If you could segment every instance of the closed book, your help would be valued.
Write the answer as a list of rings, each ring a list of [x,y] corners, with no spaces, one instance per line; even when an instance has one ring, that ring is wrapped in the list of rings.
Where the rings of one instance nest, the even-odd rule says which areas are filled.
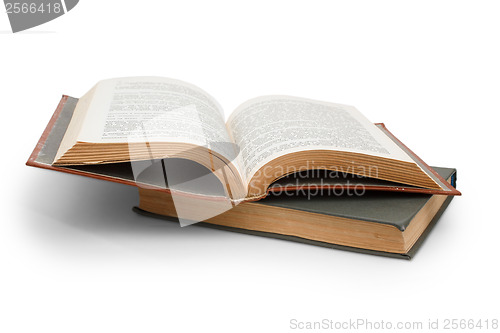
[[[411,259],[452,200],[454,196],[393,192],[367,191],[361,195],[352,195],[345,193],[340,195],[322,194],[312,196],[308,193],[292,195],[271,195],[262,200],[254,202],[244,202],[225,212],[195,225],[298,242],[331,248],[404,259]],[[133,208],[137,213],[170,221],[179,221],[176,217],[176,208],[168,193],[148,190],[142,190],[149,193],[142,192],[140,205]],[[453,186],[456,187],[456,170],[452,168],[433,167],[436,171]],[[200,204],[190,200],[188,204],[194,213],[199,209]]]

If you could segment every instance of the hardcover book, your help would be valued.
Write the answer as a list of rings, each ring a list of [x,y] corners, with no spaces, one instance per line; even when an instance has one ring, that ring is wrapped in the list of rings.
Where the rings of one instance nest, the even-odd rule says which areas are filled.
[[[224,123],[222,108],[210,95],[195,86],[181,81],[155,77],[136,77],[105,80],[98,83],[79,100],[64,95],[44,136],[57,124],[58,134],[51,147],[54,151],[37,160],[34,154],[27,164],[35,166],[82,174],[143,187],[151,187],[168,192],[176,192],[217,200],[225,199],[230,204],[261,199],[273,192],[314,188],[331,189],[336,187],[351,188],[362,185],[364,189],[454,195],[460,194],[438,174],[391,134],[383,124],[372,124],[358,111],[350,106],[287,96],[266,96],[253,99],[240,105]],[[160,160],[156,168],[161,168],[167,179],[151,181],[144,171]],[[211,182],[203,182],[209,173],[214,175],[222,186],[215,192]],[[115,177],[127,166],[132,172],[132,177]],[[292,184],[287,176],[302,173],[306,177],[297,177]],[[202,165],[204,171],[189,166]],[[311,177],[311,170],[321,170]],[[43,148],[43,137],[37,149]]]
[[[260,201],[242,203],[223,213],[195,225],[248,234],[292,241],[319,246],[369,254],[405,259],[411,259],[453,199],[453,196],[392,192],[371,191],[359,196],[352,196],[345,194],[336,196],[326,195],[316,195],[310,198],[306,193],[293,196],[286,195],[271,195]],[[141,193],[139,206],[133,209],[139,214],[172,221],[179,221],[176,217],[179,201],[174,204],[169,193],[140,189]],[[452,185],[456,187],[456,170],[451,168],[442,168],[434,167],[436,171]],[[204,201],[198,202],[189,201],[190,205],[203,207]]]

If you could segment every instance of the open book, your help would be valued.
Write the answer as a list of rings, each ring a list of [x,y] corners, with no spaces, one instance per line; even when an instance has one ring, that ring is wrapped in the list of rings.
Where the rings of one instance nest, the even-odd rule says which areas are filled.
[[[52,164],[58,166],[92,165],[159,160],[189,160],[202,166],[220,181],[226,196],[236,201],[256,200],[265,196],[290,175],[310,175],[312,170],[322,170],[321,186],[328,187],[330,183],[323,180],[347,174],[359,178],[359,182],[370,180],[379,181],[380,187],[410,191],[453,195],[459,193],[385,129],[370,122],[355,107],[287,96],[264,96],[247,101],[234,110],[226,123],[223,111],[214,98],[196,86],[177,80],[155,77],[114,78],[101,81],[79,100]],[[162,165],[166,178],[176,172],[184,180],[191,169],[178,165],[172,169]],[[310,182],[302,180],[295,188],[307,187]]]

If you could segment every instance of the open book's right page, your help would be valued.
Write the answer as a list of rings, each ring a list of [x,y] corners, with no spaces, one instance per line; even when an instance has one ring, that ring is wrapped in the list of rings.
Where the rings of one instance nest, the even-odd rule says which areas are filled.
[[[243,167],[243,178],[248,181],[265,164],[278,157],[294,152],[310,150],[333,150],[360,153],[414,163],[413,159],[355,108],[351,106],[324,102],[289,96],[264,96],[247,101],[236,109],[228,120],[227,126],[235,142],[240,148]]]

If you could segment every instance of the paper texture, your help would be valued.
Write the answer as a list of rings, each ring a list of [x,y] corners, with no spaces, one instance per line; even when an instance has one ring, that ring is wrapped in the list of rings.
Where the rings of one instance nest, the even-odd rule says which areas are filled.
[[[237,108],[228,121],[228,126],[236,143],[240,148],[245,179],[249,179],[264,165],[275,158],[290,153],[307,150],[335,150],[361,153],[406,161],[413,161],[410,157],[378,129],[354,107],[287,96],[267,96],[250,100]]]
[[[226,144],[231,142],[225,126],[223,113],[220,107],[212,97],[202,90],[190,84],[177,80],[154,77],[133,77],[106,80],[98,83],[81,130],[78,136],[78,140],[84,142],[102,143],[127,142],[182,142],[210,148],[231,160],[234,158],[233,146]]]

